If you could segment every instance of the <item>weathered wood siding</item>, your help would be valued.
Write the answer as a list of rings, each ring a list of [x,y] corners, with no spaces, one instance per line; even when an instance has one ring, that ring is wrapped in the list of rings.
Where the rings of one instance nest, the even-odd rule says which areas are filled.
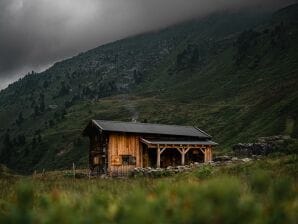
[[[118,134],[114,133],[116,134],[109,134],[108,153],[108,171],[111,172],[117,172],[121,171],[121,169],[125,172],[136,167],[142,167],[142,155],[141,144],[139,140],[139,136],[130,134]],[[136,158],[136,162],[135,165],[127,165],[123,164],[122,159],[121,161],[123,155],[128,155],[132,156]]]
[[[207,146],[207,147],[205,150],[204,158],[205,156],[204,161],[206,163],[213,161],[212,160],[212,147],[211,146]]]

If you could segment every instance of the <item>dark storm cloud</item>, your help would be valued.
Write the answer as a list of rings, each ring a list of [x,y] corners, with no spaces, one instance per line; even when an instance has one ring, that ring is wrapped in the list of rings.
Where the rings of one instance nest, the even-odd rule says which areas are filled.
[[[209,13],[217,10],[236,9],[243,7],[254,6],[259,5],[263,7],[276,7],[287,4],[295,1],[279,0],[0,0],[0,89],[27,72],[34,70],[41,70],[53,63],[53,62],[80,52],[114,40],[123,38],[127,36],[159,28],[194,17],[203,16]]]

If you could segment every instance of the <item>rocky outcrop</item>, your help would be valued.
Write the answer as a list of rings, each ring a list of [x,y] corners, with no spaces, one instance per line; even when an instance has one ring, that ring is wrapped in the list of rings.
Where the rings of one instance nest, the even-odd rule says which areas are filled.
[[[233,153],[234,151],[235,155],[242,156],[263,155],[266,155],[273,152],[274,150],[274,149],[273,145],[265,143],[240,143],[234,146],[233,147]]]
[[[254,143],[240,143],[233,146],[233,151],[235,155],[240,156],[265,155],[267,155],[276,151],[277,151],[279,145],[283,143],[285,142],[283,141],[290,139],[290,137],[288,136],[282,136],[278,136],[262,137],[256,140],[258,141]]]

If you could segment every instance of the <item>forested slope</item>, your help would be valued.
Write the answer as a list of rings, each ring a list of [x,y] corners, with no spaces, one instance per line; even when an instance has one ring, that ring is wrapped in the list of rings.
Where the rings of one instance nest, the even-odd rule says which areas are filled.
[[[280,134],[287,134],[298,137],[298,27],[298,6],[294,5],[274,13],[262,12],[223,12],[157,31],[129,38],[99,47],[60,62],[41,73],[31,73],[0,92],[0,162],[5,164],[10,168],[21,171],[31,171],[37,169],[54,169],[72,166],[72,162],[83,165],[87,164],[88,140],[81,137],[81,131],[90,119],[95,118],[100,119],[129,120],[133,118],[154,123],[185,124],[196,125],[210,133],[219,144],[218,150],[228,149],[231,145],[240,141],[250,141],[260,136]]]

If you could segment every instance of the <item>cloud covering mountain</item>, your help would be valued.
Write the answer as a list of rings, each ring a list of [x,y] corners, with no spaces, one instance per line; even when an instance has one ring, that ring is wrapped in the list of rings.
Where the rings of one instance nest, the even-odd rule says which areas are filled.
[[[0,89],[6,87],[10,82],[14,81],[28,72],[32,70],[40,71],[51,65],[54,62],[102,44],[129,36],[148,31],[165,27],[169,25],[193,18],[203,16],[219,10],[237,10],[246,7],[257,7],[274,9],[295,2],[294,0],[185,0],[75,0],[0,0]]]

